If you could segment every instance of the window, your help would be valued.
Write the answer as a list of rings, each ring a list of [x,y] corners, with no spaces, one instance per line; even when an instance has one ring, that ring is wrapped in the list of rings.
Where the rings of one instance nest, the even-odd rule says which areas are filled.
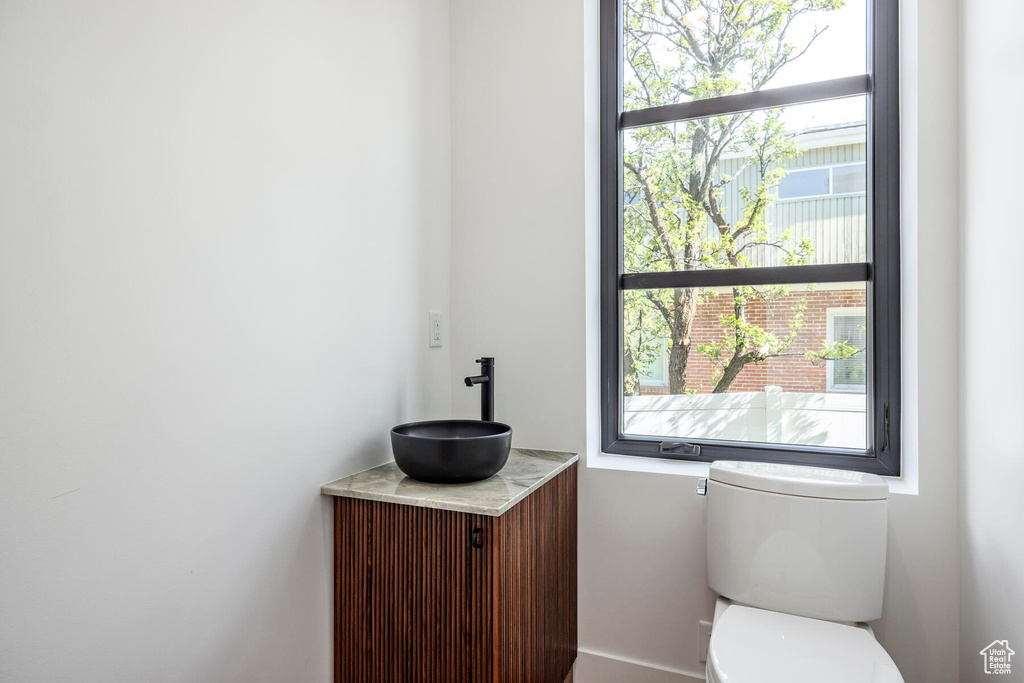
[[[637,380],[642,392],[644,387],[667,388],[668,384],[667,370],[668,366],[668,339],[658,339],[653,342],[649,351],[651,355],[647,361],[643,363],[643,372],[638,371]]]
[[[739,459],[810,464],[898,475],[900,438],[898,0],[794,0],[784,3],[737,0],[727,3],[699,3],[688,0],[602,0],[602,446],[608,453],[693,460]]]
[[[846,358],[827,360],[827,386],[829,391],[863,393],[866,389],[866,360],[863,352],[866,347],[866,317],[864,308],[847,308],[843,309],[828,309],[828,343],[833,344],[839,343],[851,345],[852,351]]]
[[[787,173],[781,180],[778,187],[778,199],[785,199],[819,197],[830,195],[830,168],[818,168],[816,169],[798,170]]]
[[[862,193],[866,191],[866,173],[864,164],[836,166],[831,168],[832,181],[831,186],[831,194],[837,196]]]
[[[831,196],[840,196],[864,193],[866,189],[866,172],[864,162],[837,166],[793,170],[787,172],[778,184],[778,196],[779,200],[794,199],[827,198]]]

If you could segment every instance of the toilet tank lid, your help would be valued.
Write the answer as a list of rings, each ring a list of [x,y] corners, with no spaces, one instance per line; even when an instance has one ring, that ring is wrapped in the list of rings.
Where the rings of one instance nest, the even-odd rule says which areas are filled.
[[[826,468],[769,463],[738,461],[716,461],[711,464],[709,478],[713,481],[755,490],[788,495],[840,500],[881,500],[888,498],[888,486],[882,478],[874,474]]]

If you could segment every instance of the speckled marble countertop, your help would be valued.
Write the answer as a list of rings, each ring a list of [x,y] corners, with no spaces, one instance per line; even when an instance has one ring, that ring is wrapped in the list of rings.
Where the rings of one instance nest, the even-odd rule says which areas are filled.
[[[410,479],[392,462],[325,484],[321,488],[321,494],[363,499],[494,516],[499,516],[579,459],[577,454],[566,452],[513,448],[505,466],[499,473],[485,480],[463,484],[431,484]]]

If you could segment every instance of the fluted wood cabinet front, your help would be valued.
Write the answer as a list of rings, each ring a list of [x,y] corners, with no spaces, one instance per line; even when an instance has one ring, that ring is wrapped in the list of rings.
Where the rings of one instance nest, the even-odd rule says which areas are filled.
[[[498,517],[340,497],[335,499],[336,605],[335,628],[335,680],[339,683],[561,683],[569,674],[577,651],[577,501],[575,463]]]

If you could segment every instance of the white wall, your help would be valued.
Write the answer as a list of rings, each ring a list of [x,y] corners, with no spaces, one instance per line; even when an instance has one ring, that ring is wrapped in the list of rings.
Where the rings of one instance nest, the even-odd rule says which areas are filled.
[[[451,7],[452,105],[452,375],[454,415],[475,418],[479,413],[479,388],[467,389],[461,379],[476,372],[475,359],[485,354],[496,357],[496,419],[513,425],[515,445],[580,450],[586,429],[583,342],[585,315],[582,213],[584,202],[583,157],[582,0],[495,2],[452,0]]]
[[[960,339],[958,301],[959,279],[959,207],[960,179],[958,169],[959,99],[958,0],[903,0],[901,37],[903,201],[904,424],[905,452],[914,462],[903,469],[907,480],[917,479],[918,495],[891,495],[886,591],[883,618],[875,627],[881,641],[893,657],[908,683],[958,680],[959,580],[958,496],[959,490],[959,388],[957,373]]]
[[[994,640],[1008,639],[1016,654],[1011,663],[1016,678],[1024,671],[1024,548],[1020,526],[1024,513],[1024,400],[1018,388],[1024,383],[1024,367],[1013,350],[1010,363],[999,362],[1024,334],[1024,321],[1015,309],[1024,290],[1015,261],[1024,250],[1024,225],[1013,203],[1024,183],[1020,160],[1024,155],[1024,131],[1019,124],[1024,97],[1017,86],[1024,81],[1024,49],[1018,28],[1024,23],[1024,7],[1017,3],[988,0],[963,1],[963,67],[964,101],[963,138],[964,197],[963,278],[963,489],[961,673],[963,682],[986,680],[979,651]]]
[[[494,353],[499,368],[497,414],[514,426],[516,444],[587,451],[589,465],[595,465],[597,150],[597,10],[595,0],[527,1],[511,3],[452,0],[453,207],[452,283],[454,404],[458,414],[473,415],[476,396],[459,385],[478,354]],[[956,372],[958,339],[958,72],[956,0],[934,0],[919,15],[915,1],[904,2],[905,81],[909,96],[904,104],[905,229],[908,245],[906,307],[909,321],[920,317],[920,327],[907,326],[906,376],[911,391],[906,437],[920,454],[920,468],[908,467],[908,489],[919,488],[916,495],[895,495],[892,501],[886,607],[877,632],[910,683],[956,681],[958,666],[958,392]],[[711,618],[713,597],[706,587],[703,500],[694,494],[696,477],[589,468],[580,470],[580,658],[578,676],[580,683],[679,681],[703,675],[697,654],[697,620]]]
[[[476,414],[479,395],[460,383],[480,354],[498,357],[497,416],[513,424],[516,444],[594,453],[596,329],[596,0],[451,1],[451,99],[449,104],[448,3],[401,0],[387,5],[208,1],[145,5],[111,2],[8,2],[0,6],[0,565],[0,678],[16,680],[329,680],[331,509],[316,493],[317,484],[387,459],[386,429],[402,419]],[[896,495],[892,502],[886,613],[877,630],[909,681],[952,681],[978,672],[973,653],[993,637],[1013,638],[1021,597],[1003,583],[1021,571],[1021,556],[994,536],[997,522],[1021,517],[1011,504],[1020,473],[986,474],[1014,458],[1017,405],[983,366],[965,368],[964,654],[958,657],[958,388],[959,299],[957,3],[905,1],[905,238],[918,249],[907,262],[907,336],[907,378],[915,390],[906,431],[919,452],[918,495]],[[697,674],[696,621],[712,615],[704,568],[703,500],[693,494],[695,477],[587,468],[581,469],[580,681],[677,681]],[[1012,74],[986,68],[1021,56],[987,35],[1003,3],[982,0],[965,8],[968,146],[966,152],[968,240],[1006,234],[997,198],[1014,186],[1011,166],[993,184],[994,150],[1020,142],[985,105],[993,91],[1005,99]],[[999,281],[983,246],[966,244],[964,333],[967,349],[991,339],[993,291],[1018,292],[1013,280]],[[425,310],[448,307],[450,210],[452,353],[425,349]],[[1007,340],[1019,337],[1019,322],[998,317]]]
[[[0,4],[0,681],[327,681],[331,680],[331,507],[318,494],[319,484],[388,459],[387,430],[401,420],[446,415],[450,408],[449,351],[426,349],[426,309],[448,309],[450,167],[447,3],[442,0],[366,2],[187,0],[176,2],[12,0]]]

